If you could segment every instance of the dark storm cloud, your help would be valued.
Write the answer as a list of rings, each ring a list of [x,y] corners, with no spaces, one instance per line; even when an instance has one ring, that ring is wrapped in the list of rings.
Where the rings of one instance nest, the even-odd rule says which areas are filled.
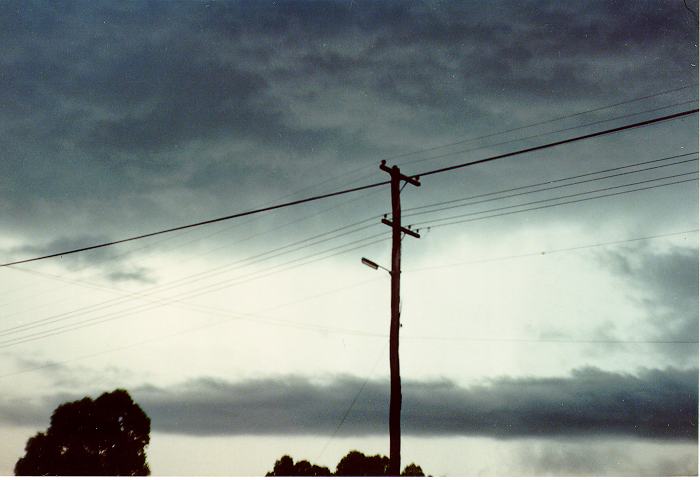
[[[698,341],[698,291],[698,250],[694,248],[672,248],[667,251],[655,251],[649,247],[635,247],[619,248],[598,256],[600,262],[622,278],[637,291],[635,298],[647,313],[646,324],[639,326],[638,331],[650,329],[652,338],[664,341]],[[678,348],[673,345],[660,344],[658,348],[674,357],[693,357],[697,363],[697,349]]]
[[[158,199],[191,191],[211,217],[231,211],[222,206],[263,194],[259,186],[281,191],[315,179],[318,166],[352,168],[359,161],[374,161],[384,154],[425,145],[468,124],[473,134],[590,106],[696,81],[695,29],[680,2],[489,2],[488,7],[480,2],[231,2],[64,2],[59,7],[50,2],[2,2],[0,35],[4,47],[0,55],[0,139],[5,147],[0,153],[1,201],[8,214],[2,218],[3,226],[25,236],[37,233],[37,222],[45,222],[57,234],[93,221],[103,232],[122,231],[125,222],[149,225],[156,216],[166,227],[180,222],[187,213]],[[137,206],[139,218],[123,218],[121,213]]]
[[[449,381],[419,382],[404,382],[402,420],[405,433],[416,435],[481,435],[499,437],[570,435],[619,435],[662,438],[697,439],[697,370],[647,370],[637,376],[617,374],[589,368],[574,371],[570,378],[500,378],[472,388],[462,388]],[[333,431],[362,385],[360,378],[340,377],[329,384],[320,385],[301,378],[291,378],[230,383],[207,379],[196,380],[172,389],[136,390],[134,394],[152,416],[155,429],[200,435],[248,433],[328,433]],[[345,435],[379,433],[386,431],[388,384],[372,380],[365,386],[339,433]]]
[[[497,378],[469,388],[461,387],[448,380],[423,382],[404,381],[402,419],[405,434],[434,436],[471,435],[505,438],[519,437],[590,436],[608,435],[676,440],[693,440],[697,438],[698,370],[643,370],[637,375],[618,374],[591,368],[573,370],[571,377],[533,378]],[[156,431],[195,435],[284,434],[327,434],[334,431],[355,396],[362,390],[339,432],[343,435],[377,434],[386,430],[388,386],[384,381],[370,381],[362,388],[364,381],[354,377],[342,376],[324,384],[297,377],[230,382],[208,378],[196,379],[170,388],[140,387],[129,391],[150,416]],[[32,415],[22,412],[17,418],[25,419]]]
[[[51,412],[47,408],[47,406],[26,401],[18,402],[11,400],[4,399],[0,401],[0,422],[7,425],[20,426],[36,426],[38,427],[47,422]]]

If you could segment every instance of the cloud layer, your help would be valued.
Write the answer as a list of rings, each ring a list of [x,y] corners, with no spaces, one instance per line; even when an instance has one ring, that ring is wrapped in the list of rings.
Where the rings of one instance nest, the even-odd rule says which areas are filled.
[[[485,436],[501,438],[567,436],[620,436],[674,440],[697,440],[698,370],[645,370],[636,375],[625,375],[592,368],[574,370],[570,377],[534,378],[497,378],[465,389],[448,380],[426,382],[404,381],[402,419],[404,434],[424,436]],[[151,417],[154,431],[202,436],[256,434],[330,434],[335,430],[356,395],[357,399],[338,432],[341,436],[367,435],[385,432],[387,427],[388,383],[374,380],[365,383],[357,377],[340,376],[327,383],[313,382],[306,378],[291,377],[231,382],[207,378],[201,378],[168,388],[146,387],[131,389],[132,396]],[[40,424],[37,407],[30,404],[11,402],[2,406],[2,417],[23,424],[33,419]],[[46,405],[58,404],[59,400],[53,397]]]
[[[0,202],[11,215],[2,217],[2,225],[23,236],[45,231],[48,224],[57,237],[98,225],[107,236],[128,224],[136,232],[156,219],[163,226],[181,223],[181,218],[201,217],[202,208],[214,215],[230,210],[231,201],[243,202],[310,182],[307,176],[321,166],[346,168],[463,135],[488,132],[557,114],[697,81],[696,32],[688,13],[679,2],[542,2],[491,2],[488,9],[471,2],[315,2],[129,3],[76,1],[57,9],[49,2],[3,2],[0,39],[5,47],[0,55],[0,140],[6,146],[0,154]],[[27,219],[43,222],[43,231]]]

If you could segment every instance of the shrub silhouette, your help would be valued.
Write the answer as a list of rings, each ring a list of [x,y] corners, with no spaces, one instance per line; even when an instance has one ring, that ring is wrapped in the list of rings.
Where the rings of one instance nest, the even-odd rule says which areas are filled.
[[[72,476],[93,475],[150,475],[150,470],[146,461],[145,448],[150,440],[150,419],[125,390],[116,390],[110,393],[104,393],[95,400],[86,397],[81,400],[60,405],[53,412],[48,430],[29,439],[25,448],[25,455],[16,462],[15,475],[67,475]]]
[[[404,470],[401,474],[401,476],[414,477],[426,477],[421,467],[413,463],[407,465]]]

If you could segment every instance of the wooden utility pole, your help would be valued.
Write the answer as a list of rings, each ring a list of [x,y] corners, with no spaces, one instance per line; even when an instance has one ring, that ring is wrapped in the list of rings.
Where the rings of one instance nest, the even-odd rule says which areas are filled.
[[[400,415],[402,402],[399,355],[400,300],[401,250],[402,233],[420,238],[419,234],[401,226],[401,206],[400,202],[401,180],[416,186],[420,186],[418,179],[402,175],[399,168],[395,166],[390,168],[386,166],[386,160],[381,160],[380,169],[390,174],[391,180],[392,220],[382,219],[382,223],[392,227],[392,254],[391,277],[391,312],[390,335],[390,375],[391,379],[389,425],[390,437],[389,476],[399,476],[401,463]]]

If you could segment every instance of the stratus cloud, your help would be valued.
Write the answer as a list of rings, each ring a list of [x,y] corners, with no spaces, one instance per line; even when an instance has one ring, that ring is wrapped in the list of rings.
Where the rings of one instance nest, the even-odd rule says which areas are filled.
[[[566,435],[620,435],[682,439],[697,438],[697,370],[646,370],[637,376],[625,375],[588,368],[573,371],[569,378],[498,378],[478,386],[463,388],[447,380],[427,382],[404,382],[402,419],[405,433],[416,435],[481,435],[499,437]],[[294,377],[231,383],[202,378],[170,389],[140,389],[133,392],[154,420],[154,429],[200,435],[250,433],[327,433],[333,431],[364,382],[360,378],[340,377],[327,384],[318,384],[302,378]],[[389,385],[381,381],[373,381],[366,384],[339,433],[347,435],[380,433],[386,430]]]
[[[534,378],[495,378],[482,384],[465,388],[447,380],[419,382],[405,381],[403,387],[403,431],[408,435],[443,436],[465,435],[504,438],[566,436],[622,436],[671,440],[697,440],[698,370],[644,370],[635,376],[589,368],[573,370],[570,377]],[[362,391],[337,435],[364,435],[385,432],[387,427],[388,383],[376,380],[365,383],[361,378],[340,376],[327,383],[317,383],[301,377],[290,377],[229,382],[204,377],[168,388],[147,386],[131,389],[131,393],[152,419],[154,431],[203,436],[251,434],[327,434],[334,431],[355,396]],[[22,423],[42,424],[47,416],[36,417],[37,408],[33,405],[31,412],[17,412],[21,404],[13,402],[1,406],[0,419],[11,414]],[[64,393],[59,397],[47,400],[47,411],[68,397]]]

